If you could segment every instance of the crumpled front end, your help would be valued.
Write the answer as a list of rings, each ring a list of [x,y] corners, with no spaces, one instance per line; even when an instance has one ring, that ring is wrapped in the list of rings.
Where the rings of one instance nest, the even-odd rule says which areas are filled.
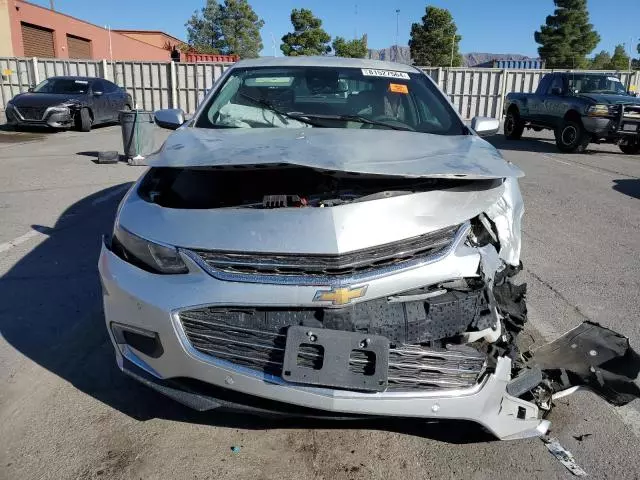
[[[303,195],[264,195],[260,188],[278,189],[274,182],[291,181],[297,170],[278,171],[276,177],[260,170],[263,186],[231,186],[226,198],[194,194],[194,175],[206,175],[203,185],[211,186],[218,173],[189,172],[189,192],[179,192],[179,175],[151,171],[126,197],[120,209],[113,239],[105,242],[99,264],[104,291],[105,316],[121,369],[151,387],[198,410],[239,409],[260,414],[345,418],[383,416],[471,420],[482,425],[499,438],[512,439],[544,434],[550,424],[541,417],[552,394],[572,386],[567,382],[550,380],[546,363],[536,367],[518,352],[516,340],[526,321],[526,287],[513,281],[520,268],[520,222],[524,210],[516,179],[462,182],[385,179],[341,178],[352,190],[327,197],[305,191],[306,185],[322,185],[310,170],[294,182]],[[148,267],[159,258],[180,274],[159,274]],[[250,195],[265,199],[259,203],[252,201],[240,208],[229,204]],[[140,245],[153,255],[145,261],[137,252]],[[372,184],[385,186],[384,192],[371,192]],[[245,170],[239,178],[251,178]]]

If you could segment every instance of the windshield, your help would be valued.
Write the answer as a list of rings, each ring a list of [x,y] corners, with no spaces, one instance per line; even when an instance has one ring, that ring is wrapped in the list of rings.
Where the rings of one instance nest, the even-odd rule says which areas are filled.
[[[82,94],[87,93],[89,86],[89,82],[86,80],[63,78],[53,78],[45,80],[36,86],[33,91],[38,93],[61,94]]]
[[[625,95],[627,94],[626,90],[621,82],[617,77],[602,75],[578,75],[570,74],[568,77],[570,91],[576,93],[603,93]]]
[[[461,135],[466,133],[466,129],[444,97],[423,74],[359,68],[280,67],[276,68],[250,68],[234,70],[214,96],[208,101],[196,122],[196,127],[207,128],[370,128],[408,130],[445,135]]]

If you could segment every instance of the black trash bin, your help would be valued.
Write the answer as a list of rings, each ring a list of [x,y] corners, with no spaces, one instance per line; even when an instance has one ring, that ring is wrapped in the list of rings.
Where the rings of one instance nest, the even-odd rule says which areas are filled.
[[[122,133],[124,151],[124,155],[128,158],[136,158],[145,157],[154,151],[154,117],[153,112],[137,110],[123,110],[119,112],[119,117]]]

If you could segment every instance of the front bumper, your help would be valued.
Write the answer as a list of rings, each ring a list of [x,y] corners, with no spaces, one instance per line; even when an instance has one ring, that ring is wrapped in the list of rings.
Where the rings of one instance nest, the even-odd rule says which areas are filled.
[[[511,360],[505,357],[499,358],[493,372],[484,375],[478,383],[468,388],[434,391],[390,391],[367,393],[294,384],[273,376],[199,352],[188,341],[177,314],[183,308],[207,305],[257,305],[268,306],[305,305],[318,287],[253,284],[219,280],[206,273],[187,256],[183,257],[191,272],[186,275],[157,275],[145,272],[123,261],[103,245],[99,265],[103,288],[105,317],[109,334],[114,344],[118,364],[123,370],[149,386],[187,405],[202,410],[221,408],[240,408],[255,413],[274,412],[273,405],[287,404],[301,415],[341,417],[362,416],[385,416],[466,420],[479,423],[500,439],[515,439],[545,434],[549,422],[540,419],[540,413],[536,405],[508,394],[506,389],[511,377]],[[371,281],[367,290],[383,295],[458,278],[476,276],[480,259],[477,250],[462,246],[435,263]],[[162,345],[162,354],[146,355],[115,336],[112,328],[113,322],[156,333]],[[194,388],[194,380],[198,385],[210,386],[217,392],[228,390],[244,401],[228,401],[209,391]]]
[[[583,116],[582,121],[585,130],[598,139],[616,140],[623,139],[627,140],[632,139],[640,139],[640,110],[633,106],[634,110],[630,107],[626,110],[621,107],[621,111],[617,113],[615,117],[610,118]]]
[[[8,107],[5,112],[8,125],[17,126],[44,127],[59,129],[69,128],[74,125],[74,114],[71,110],[61,111],[50,108],[45,109],[41,115],[36,115],[37,118],[29,117],[22,114],[18,108],[14,107]]]

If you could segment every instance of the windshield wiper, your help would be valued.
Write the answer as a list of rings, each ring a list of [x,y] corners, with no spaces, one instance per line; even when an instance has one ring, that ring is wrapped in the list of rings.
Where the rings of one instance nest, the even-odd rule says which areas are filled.
[[[294,118],[326,119],[332,120],[351,121],[367,124],[381,126],[395,130],[414,131],[416,130],[407,125],[396,125],[385,122],[370,119],[360,115],[342,114],[344,115],[320,114],[309,114],[305,113],[291,112],[290,115]]]
[[[241,92],[237,92],[239,96],[253,102],[258,105],[281,116],[317,127],[324,127],[324,126],[308,120],[304,118],[300,118],[297,113],[295,114],[285,112],[281,110],[266,100],[260,99],[254,97]]]

